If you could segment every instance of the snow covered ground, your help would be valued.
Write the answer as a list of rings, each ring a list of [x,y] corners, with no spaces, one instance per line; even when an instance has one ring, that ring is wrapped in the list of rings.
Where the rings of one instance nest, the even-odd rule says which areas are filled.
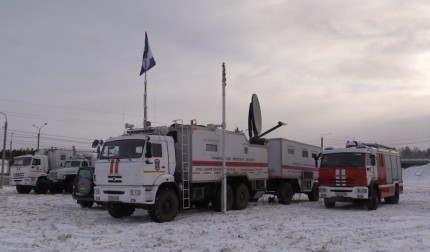
[[[430,165],[404,169],[404,192],[398,205],[381,204],[376,211],[367,211],[364,206],[338,203],[335,209],[326,209],[322,202],[308,202],[306,195],[296,195],[292,205],[269,204],[264,200],[251,204],[247,209],[240,211],[231,211],[224,215],[209,209],[195,209],[181,212],[173,222],[160,224],[152,222],[145,211],[137,210],[133,216],[122,219],[113,219],[103,208],[83,209],[68,195],[37,195],[33,193],[26,195],[19,195],[14,188],[7,186],[0,190],[0,251],[230,251],[411,251],[430,251]]]

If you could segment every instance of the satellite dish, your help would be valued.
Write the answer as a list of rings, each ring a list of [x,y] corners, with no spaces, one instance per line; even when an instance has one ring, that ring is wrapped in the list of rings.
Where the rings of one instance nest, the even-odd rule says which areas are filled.
[[[252,135],[257,136],[261,133],[262,127],[262,122],[261,111],[259,102],[258,98],[256,94],[253,94],[252,97],[249,111],[248,124],[249,135],[251,139]]]

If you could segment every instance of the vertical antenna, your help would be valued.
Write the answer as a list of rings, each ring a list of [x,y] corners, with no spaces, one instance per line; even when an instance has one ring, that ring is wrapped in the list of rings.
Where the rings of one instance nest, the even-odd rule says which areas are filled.
[[[225,101],[226,74],[225,65],[225,64],[224,62],[222,65],[222,136],[221,140],[222,150],[222,193],[221,197],[222,201],[221,205],[222,207],[222,212],[225,213],[227,212],[227,187],[226,170],[225,149],[226,144],[225,143],[226,120]]]

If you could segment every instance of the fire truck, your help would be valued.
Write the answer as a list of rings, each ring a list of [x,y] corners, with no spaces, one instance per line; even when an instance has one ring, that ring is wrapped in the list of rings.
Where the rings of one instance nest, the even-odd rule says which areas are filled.
[[[210,202],[216,210],[221,211],[222,156],[220,141],[221,129],[214,125],[203,126],[198,125],[194,119],[189,125],[176,122],[171,126],[151,128],[145,130],[129,129],[126,134],[118,137],[111,138],[105,141],[95,164],[94,187],[94,200],[107,203],[109,214],[116,219],[133,214],[135,208],[142,208],[147,210],[151,219],[157,222],[172,221],[176,216],[179,209],[188,209],[193,206],[207,206]],[[244,133],[237,131],[226,131],[225,138],[227,189],[227,209],[243,209],[247,207],[249,201],[255,201],[265,193],[266,180],[268,179],[267,145],[252,144],[246,138]]]
[[[322,154],[322,158],[319,173],[319,185],[320,197],[324,199],[324,203],[327,208],[334,208],[336,202],[366,202],[368,210],[376,210],[379,202],[383,199],[386,203],[397,204],[399,201],[399,195],[403,193],[403,189],[402,172],[400,162],[400,155],[395,149],[378,144],[361,143],[356,141],[348,141],[345,148],[325,148]]]

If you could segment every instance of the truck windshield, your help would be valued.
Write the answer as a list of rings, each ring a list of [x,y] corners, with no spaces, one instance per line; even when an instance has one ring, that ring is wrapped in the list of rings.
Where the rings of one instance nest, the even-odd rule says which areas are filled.
[[[145,140],[130,139],[132,140],[122,140],[107,142],[104,145],[102,151],[100,155],[100,159],[129,158],[141,158],[145,144]]]
[[[32,157],[21,157],[23,158],[18,158],[14,159],[13,164],[12,162],[12,166],[26,166],[30,165],[32,161]]]
[[[334,153],[332,154],[324,154],[322,158],[321,167],[347,167],[345,166],[352,167],[364,167],[365,165],[365,154],[363,153]]]
[[[79,161],[66,161],[64,165],[65,168],[70,167],[80,167],[81,162]]]

